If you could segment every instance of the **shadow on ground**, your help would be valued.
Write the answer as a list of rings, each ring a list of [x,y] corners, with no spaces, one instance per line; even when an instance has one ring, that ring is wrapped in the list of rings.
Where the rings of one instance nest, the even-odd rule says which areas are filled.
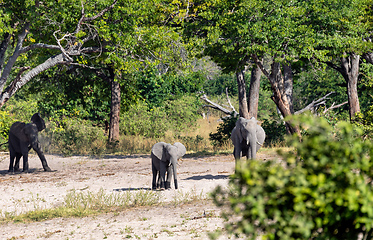
[[[229,177],[229,175],[214,175],[208,174],[206,175],[201,175],[189,177],[184,179],[185,180],[201,180],[205,179],[209,180],[220,179],[228,179]]]
[[[113,191],[119,191],[117,192],[126,191],[130,191],[145,190],[151,190],[151,188],[121,188],[117,189],[113,189]]]

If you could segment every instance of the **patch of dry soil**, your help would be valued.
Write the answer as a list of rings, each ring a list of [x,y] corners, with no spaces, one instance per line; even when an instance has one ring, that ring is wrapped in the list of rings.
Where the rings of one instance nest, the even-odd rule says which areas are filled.
[[[37,155],[31,155],[29,161],[30,173],[21,173],[11,174],[7,172],[9,161],[8,153],[1,153],[0,158],[0,214],[3,215],[7,212],[20,214],[38,208],[52,208],[62,203],[66,194],[73,190],[97,192],[102,188],[106,194],[118,191],[139,191],[135,189],[150,189],[152,177],[150,155],[115,156],[96,158],[82,156],[65,158],[53,155],[46,156],[49,165],[54,172],[44,172]],[[211,203],[211,201],[206,200],[191,204],[185,204],[178,206],[164,204],[162,207],[141,207],[121,212],[81,218],[60,218],[34,223],[10,223],[1,225],[0,239],[208,239],[207,232],[223,227],[223,220],[219,217],[221,210]],[[191,192],[205,196],[218,185],[226,186],[228,182],[228,176],[234,172],[234,159],[231,155],[198,158],[185,157],[178,167],[178,174],[179,190],[172,189],[160,192],[162,201],[169,202],[179,194]]]

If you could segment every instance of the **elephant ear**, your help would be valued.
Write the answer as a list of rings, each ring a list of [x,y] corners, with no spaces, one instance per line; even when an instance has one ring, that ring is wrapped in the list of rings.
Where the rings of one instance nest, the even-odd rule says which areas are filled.
[[[38,131],[41,131],[45,129],[45,123],[43,119],[41,117],[39,113],[35,113],[31,118],[31,122],[35,124],[37,127]]]
[[[177,151],[178,159],[182,157],[186,154],[186,150],[185,146],[181,143],[179,142],[175,142],[174,145],[175,146],[177,147]]]
[[[152,148],[151,153],[156,156],[159,160],[161,160],[164,152],[164,149],[167,144],[168,143],[163,142],[159,142],[155,144],[154,144]]]

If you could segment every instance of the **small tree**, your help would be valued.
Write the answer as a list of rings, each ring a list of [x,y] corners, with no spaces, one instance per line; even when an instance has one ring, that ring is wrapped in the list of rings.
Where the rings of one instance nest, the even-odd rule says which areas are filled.
[[[213,194],[214,200],[219,206],[228,205],[230,209],[223,215],[227,221],[226,228],[228,232],[237,236],[242,234],[251,239],[261,236],[265,239],[354,239],[361,238],[370,240],[373,236],[373,187],[372,183],[373,169],[373,162],[371,158],[373,154],[373,148],[371,141],[364,141],[360,138],[361,130],[354,128],[351,124],[344,122],[339,123],[335,133],[326,120],[313,118],[307,116],[292,120],[304,127],[306,133],[301,142],[293,139],[294,152],[280,154],[283,158],[282,162],[254,160],[239,164],[230,181],[229,190],[217,188]]]

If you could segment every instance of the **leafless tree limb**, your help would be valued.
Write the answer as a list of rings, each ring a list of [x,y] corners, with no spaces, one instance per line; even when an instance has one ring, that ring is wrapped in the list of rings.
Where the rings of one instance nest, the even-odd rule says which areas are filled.
[[[348,101],[346,101],[340,104],[335,105],[335,101],[329,108],[325,108],[325,111],[324,109],[323,114],[327,113],[329,110],[335,109],[340,107],[348,103]]]
[[[331,94],[336,93],[334,92],[330,92],[321,98],[316,100],[314,100],[304,108],[295,112],[294,114],[300,114],[304,112],[309,110],[310,111],[313,113],[315,113],[317,107],[321,105],[325,105],[326,103],[326,101]]]
[[[232,108],[233,112],[237,112],[236,111],[233,105],[231,104],[230,99],[228,93],[228,88],[226,87],[225,91],[226,89],[226,95],[229,106]]]
[[[209,104],[210,105],[205,105],[202,107],[209,107],[220,111],[226,114],[231,114],[232,112],[236,115],[238,115],[239,114],[235,111],[234,107],[232,110],[229,110],[221,106],[220,105],[213,102],[207,98],[206,94],[203,94],[201,97],[201,99],[205,101],[205,102]]]

